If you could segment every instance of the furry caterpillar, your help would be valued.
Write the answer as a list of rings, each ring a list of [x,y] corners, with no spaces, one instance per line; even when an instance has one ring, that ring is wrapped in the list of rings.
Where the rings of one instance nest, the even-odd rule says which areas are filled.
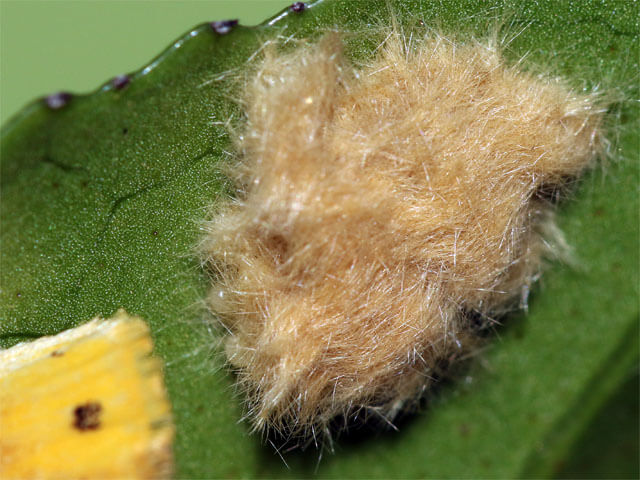
[[[248,397],[249,414],[256,429],[276,429],[301,437],[325,429],[334,417],[370,408],[390,420],[400,411],[411,407],[426,389],[442,360],[461,356],[478,344],[471,317],[488,319],[511,309],[539,272],[545,248],[543,234],[552,224],[550,205],[538,192],[557,189],[589,168],[597,154],[603,113],[592,96],[575,93],[559,82],[542,79],[507,66],[495,46],[479,43],[459,44],[434,34],[412,44],[393,31],[368,65],[358,68],[343,59],[339,37],[331,35],[289,54],[269,50],[242,97],[248,121],[239,142],[239,161],[233,166],[240,197],[220,207],[207,226],[204,257],[217,273],[208,303],[229,332],[225,341],[226,355]]]

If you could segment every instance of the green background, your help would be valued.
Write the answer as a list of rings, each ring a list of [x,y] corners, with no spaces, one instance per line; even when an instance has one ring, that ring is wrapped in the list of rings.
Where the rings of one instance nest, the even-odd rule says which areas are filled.
[[[94,90],[106,80],[116,75],[137,70],[151,60],[173,41],[194,26],[209,21],[236,18],[244,25],[256,25],[293,2],[289,0],[222,0],[150,1],[92,0],[56,1],[0,0],[0,123],[2,124],[28,102],[37,97],[60,91],[84,93]]]

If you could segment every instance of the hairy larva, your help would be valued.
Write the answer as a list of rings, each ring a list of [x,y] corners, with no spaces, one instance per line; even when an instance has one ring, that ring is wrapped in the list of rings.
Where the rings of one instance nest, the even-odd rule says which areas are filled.
[[[239,141],[238,162],[233,166],[240,196],[217,210],[209,224],[202,251],[216,272],[209,301],[211,309],[227,328],[226,355],[248,397],[249,414],[256,429],[276,429],[301,437],[325,428],[333,418],[370,408],[390,420],[399,412],[414,405],[442,364],[473,349],[478,340],[473,330],[487,319],[514,308],[538,274],[545,247],[543,232],[554,230],[549,203],[540,192],[555,191],[569,179],[577,177],[595,160],[603,115],[592,96],[575,93],[557,81],[541,79],[506,65],[496,46],[480,42],[460,44],[435,34],[413,43],[392,31],[369,65],[356,68],[341,56],[341,41],[335,34],[289,53],[266,49],[264,60],[245,89],[243,99],[247,121]]]

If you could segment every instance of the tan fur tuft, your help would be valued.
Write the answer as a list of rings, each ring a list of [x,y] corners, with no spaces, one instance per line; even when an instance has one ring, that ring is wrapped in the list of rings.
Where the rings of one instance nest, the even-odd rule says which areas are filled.
[[[441,361],[466,353],[475,343],[470,315],[490,316],[511,308],[539,271],[543,249],[541,226],[551,210],[538,194],[578,176],[594,159],[601,118],[591,98],[507,66],[495,48],[478,43],[461,45],[434,35],[407,49],[400,35],[392,33],[368,66],[356,69],[342,58],[340,38],[330,34],[316,44],[285,54],[270,50],[244,94],[248,122],[240,140],[240,160],[236,167],[241,196],[218,211],[208,226],[205,257],[218,272],[209,305],[228,330],[226,354],[249,398],[250,414],[256,428],[276,428],[303,435],[326,426],[333,417],[370,407],[388,419],[421,395]]]

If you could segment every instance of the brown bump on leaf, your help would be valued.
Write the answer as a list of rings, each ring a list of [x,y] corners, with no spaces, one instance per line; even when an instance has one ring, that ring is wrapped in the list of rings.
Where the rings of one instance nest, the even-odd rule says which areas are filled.
[[[64,92],[58,92],[53,94],[46,97],[45,99],[45,103],[50,109],[55,110],[61,109],[69,103],[73,97],[72,93]]]
[[[293,12],[298,13],[303,12],[306,8],[306,4],[303,2],[295,2],[290,6],[290,10]]]
[[[230,32],[238,23],[237,18],[232,20],[216,21],[210,22],[210,26],[214,32],[220,35],[224,35]]]
[[[113,78],[111,82],[113,87],[117,90],[119,90],[123,89],[127,86],[128,86],[131,80],[130,76],[125,74],[121,74]]]

